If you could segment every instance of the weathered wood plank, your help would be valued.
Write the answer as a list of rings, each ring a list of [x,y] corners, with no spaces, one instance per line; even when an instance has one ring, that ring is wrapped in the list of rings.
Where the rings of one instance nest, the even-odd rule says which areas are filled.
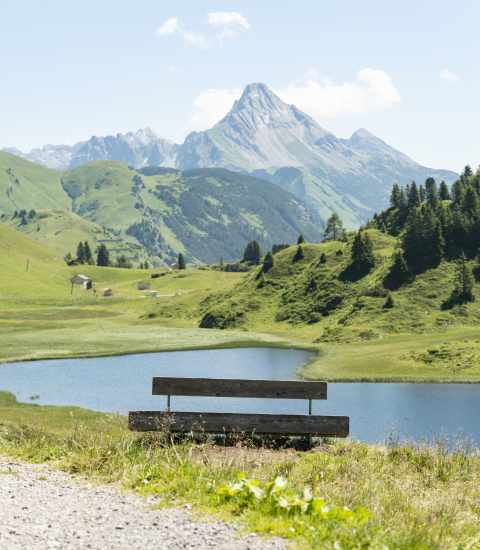
[[[277,398],[294,399],[327,399],[327,384],[323,382],[255,380],[227,379],[188,378],[154,377],[152,384],[152,395],[212,396],[223,397]]]
[[[129,413],[129,429],[135,431],[154,431],[168,428],[171,432],[200,432],[213,433],[238,432],[279,435],[303,435],[339,437],[347,437],[349,433],[349,417],[339,416],[276,415],[272,414],[249,414],[178,412],[171,413],[159,411],[135,411]]]

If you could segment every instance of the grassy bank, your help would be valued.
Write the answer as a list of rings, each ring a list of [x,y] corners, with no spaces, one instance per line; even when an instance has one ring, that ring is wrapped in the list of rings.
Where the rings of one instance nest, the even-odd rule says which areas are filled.
[[[117,482],[144,495],[157,495],[163,505],[193,504],[195,510],[217,514],[224,519],[238,521],[248,530],[287,537],[300,547],[337,548],[441,549],[478,548],[480,540],[480,457],[468,455],[464,450],[449,454],[441,447],[418,449],[407,447],[375,447],[352,442],[325,444],[309,452],[255,448],[239,445],[234,447],[190,442],[172,444],[158,436],[139,436],[126,431],[124,419],[74,408],[18,404],[12,396],[0,393],[0,452],[31,461],[48,462],[67,471],[107,482]]]

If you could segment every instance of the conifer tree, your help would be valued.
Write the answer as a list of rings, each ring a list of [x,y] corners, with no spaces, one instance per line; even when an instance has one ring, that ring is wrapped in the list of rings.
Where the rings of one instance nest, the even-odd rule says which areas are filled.
[[[297,244],[299,245],[304,243],[305,241],[303,234],[300,234],[297,240]]]
[[[424,186],[422,185],[420,185],[418,189],[420,201],[420,204],[424,203],[426,200],[426,191]]]
[[[433,209],[437,209],[439,198],[438,194],[437,185],[435,179],[430,177],[425,182],[426,200],[429,207]]]
[[[457,263],[454,288],[450,297],[443,305],[445,309],[457,305],[464,304],[475,301],[475,296],[473,291],[474,287],[474,281],[472,272],[467,263],[465,256],[462,256]]]
[[[267,252],[263,260],[262,271],[264,273],[268,273],[273,266],[274,264],[274,258],[271,252]]]
[[[94,263],[93,256],[88,241],[85,241],[83,246],[84,252],[84,263],[91,265],[95,264]]]
[[[304,257],[304,253],[302,245],[298,245],[295,253],[293,257],[292,262],[295,263],[303,259]]]
[[[361,230],[359,230],[355,236],[352,246],[351,255],[351,261],[350,268],[356,275],[366,275],[375,265],[375,260],[373,250],[373,243],[368,234]]]
[[[320,257],[320,264],[326,264],[327,262],[327,258],[325,253],[322,253]]]
[[[402,252],[398,251],[394,256],[393,262],[391,267],[384,281],[384,285],[391,290],[395,290],[399,288],[404,284],[412,280],[412,274],[409,269],[406,261]]]
[[[439,197],[441,201],[449,200],[451,199],[450,194],[450,192],[447,185],[445,181],[442,181],[440,185]]]
[[[327,221],[326,228],[324,234],[324,240],[339,240],[344,237],[345,232],[342,221],[338,215],[339,214],[333,212]]]
[[[181,253],[178,254],[177,264],[177,268],[180,270],[185,270],[186,268],[186,262],[183,254]]]
[[[390,204],[392,208],[394,208],[398,209],[402,208],[402,193],[399,185],[398,184],[394,184],[392,188],[392,190],[390,198]]]
[[[413,181],[409,188],[408,196],[407,198],[409,211],[420,206],[421,202],[419,191],[415,181]]]
[[[473,187],[468,187],[465,193],[463,204],[463,211],[472,217],[477,215],[479,210],[479,206],[478,195]]]
[[[83,242],[79,242],[77,248],[76,256],[77,260],[78,263],[83,264],[85,263],[85,253],[84,246]]]
[[[260,264],[261,252],[259,243],[255,240],[248,243],[245,249],[243,257],[243,261],[252,263],[256,265]]]
[[[110,264],[109,252],[105,244],[103,243],[98,247],[97,252],[97,266],[109,266]]]

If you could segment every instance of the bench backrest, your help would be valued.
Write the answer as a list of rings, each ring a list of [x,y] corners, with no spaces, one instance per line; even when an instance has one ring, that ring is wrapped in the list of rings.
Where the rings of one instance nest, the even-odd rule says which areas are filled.
[[[327,399],[327,384],[323,382],[287,381],[231,379],[190,378],[154,377],[152,384],[152,395],[189,396],[232,397],[267,398],[300,399]]]

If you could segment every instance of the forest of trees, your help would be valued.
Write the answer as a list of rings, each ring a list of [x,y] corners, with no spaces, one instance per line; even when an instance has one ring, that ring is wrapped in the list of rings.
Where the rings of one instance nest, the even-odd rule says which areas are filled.
[[[459,178],[449,189],[445,182],[439,184],[432,178],[428,178],[423,185],[417,186],[415,181],[403,188],[395,184],[392,189],[389,209],[375,215],[370,225],[386,233],[400,238],[401,249],[396,252],[391,269],[384,282],[386,287],[393,290],[410,281],[418,274],[438,266],[443,259],[457,261],[456,283],[451,296],[443,307],[450,307],[458,303],[466,303],[474,300],[473,289],[474,274],[480,280],[480,169],[475,172],[467,165]],[[477,267],[472,272],[465,260],[478,257]]]
[[[474,173],[468,165],[450,190],[443,181],[439,186],[433,178],[427,179],[424,185],[419,186],[414,182],[404,188],[394,185],[391,196],[391,207],[373,217],[372,226],[394,236],[401,235],[402,252],[403,258],[397,257],[395,261],[397,270],[404,271],[406,265],[413,276],[439,264],[442,259],[454,260],[463,257],[472,258],[476,256],[480,248],[480,171]]]

